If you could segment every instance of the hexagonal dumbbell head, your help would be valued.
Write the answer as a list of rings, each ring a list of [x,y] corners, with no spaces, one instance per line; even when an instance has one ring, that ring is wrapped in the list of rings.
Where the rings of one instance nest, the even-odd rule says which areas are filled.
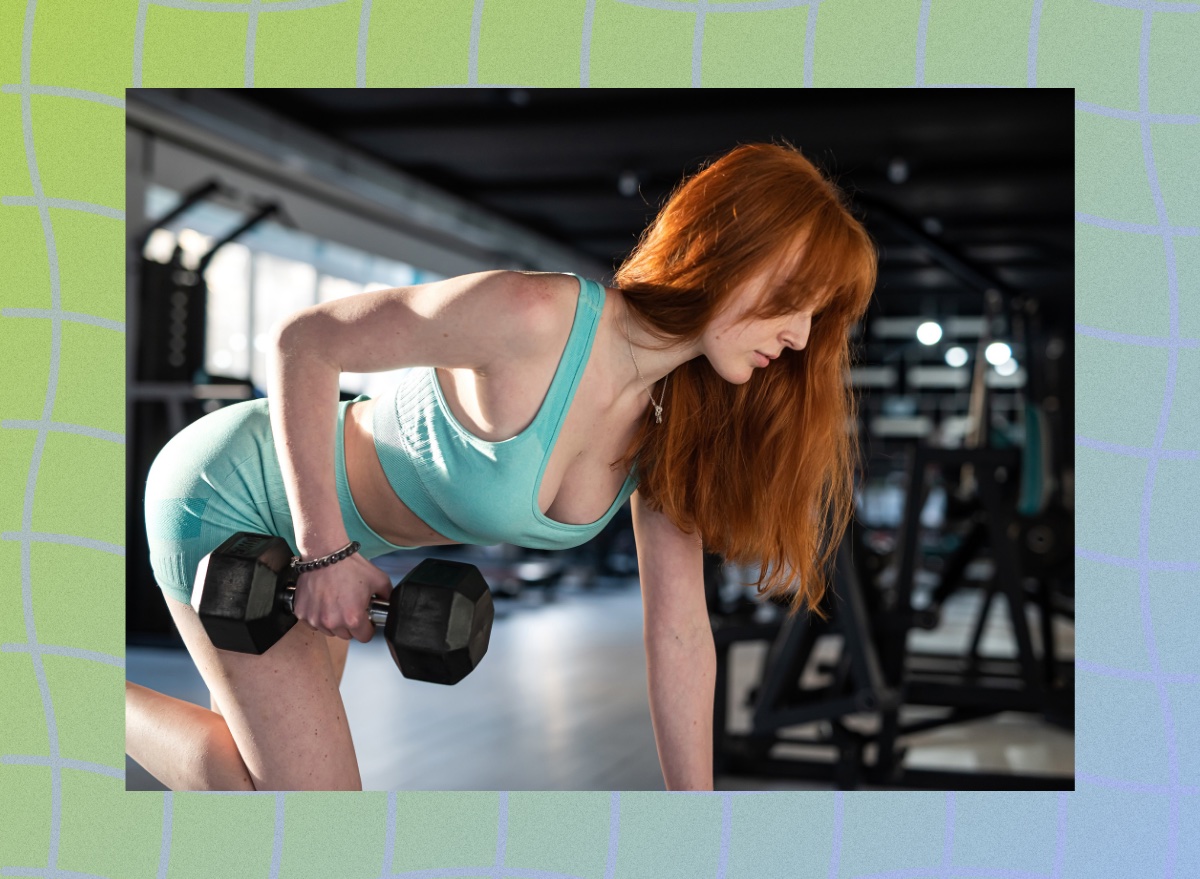
[[[486,581],[474,565],[445,560],[425,559],[403,578],[392,593],[385,635],[394,659],[405,677],[441,684],[455,684],[472,671],[486,653],[494,617],[494,605]]]
[[[218,648],[247,653],[261,654],[282,638],[298,620],[282,604],[283,590],[295,585],[296,575],[290,567],[292,552],[286,540],[274,536],[239,532],[228,539],[202,560],[198,568],[191,601],[212,643]]]

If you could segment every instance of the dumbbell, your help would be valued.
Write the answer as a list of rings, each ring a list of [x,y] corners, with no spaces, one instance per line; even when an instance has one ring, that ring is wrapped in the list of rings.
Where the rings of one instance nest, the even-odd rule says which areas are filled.
[[[476,566],[448,560],[424,559],[397,584],[388,601],[372,600],[369,611],[372,622],[384,626],[385,640],[404,677],[441,684],[455,684],[472,671],[486,652],[494,617],[494,604],[486,582]],[[294,554],[286,540],[275,536],[240,532],[231,536],[200,562],[191,601],[213,645],[220,649],[262,655],[296,624],[294,597],[298,575],[290,565]]]

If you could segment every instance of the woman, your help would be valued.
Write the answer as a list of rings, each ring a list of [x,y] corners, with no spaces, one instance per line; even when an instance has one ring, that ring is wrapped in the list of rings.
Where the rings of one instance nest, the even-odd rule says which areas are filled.
[[[181,432],[160,454],[148,478],[146,506],[153,567],[179,631],[212,695],[212,711],[127,683],[127,751],[171,789],[360,789],[361,779],[338,687],[350,638],[367,642],[375,629],[364,612],[372,596],[388,597],[390,579],[368,559],[397,549],[453,543],[506,543],[557,549],[590,540],[630,497],[643,595],[651,715],[667,789],[712,789],[711,723],[716,658],[701,583],[704,548],[737,563],[762,563],[759,591],[818,611],[829,561],[850,518],[855,450],[853,397],[847,386],[849,329],[864,313],[875,282],[876,252],[866,232],[845,208],[840,193],[793,147],[776,145],[740,145],[679,186],[608,288],[570,275],[494,271],[350,297],[301,310],[283,321],[275,332],[271,398],[220,409]],[[262,657],[219,651],[211,645],[188,601],[198,559],[238,529],[284,535],[303,560],[322,558],[357,540],[361,551],[298,578],[295,627]],[[338,404],[338,374],[410,367],[395,393]]]

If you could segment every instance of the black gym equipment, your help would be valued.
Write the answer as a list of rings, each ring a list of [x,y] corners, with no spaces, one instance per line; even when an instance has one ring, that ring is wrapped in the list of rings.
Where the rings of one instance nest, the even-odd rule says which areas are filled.
[[[127,451],[126,533],[128,537],[126,590],[127,630],[134,632],[174,632],[169,615],[153,584],[142,504],[146,480],[152,461],[170,438],[216,406],[252,398],[253,390],[249,383],[205,374],[204,370],[207,288],[203,273],[219,250],[280,211],[276,203],[259,204],[251,217],[216,243],[193,269],[184,264],[182,248],[176,247],[166,265],[144,256],[146,245],[154,231],[164,228],[207,198],[236,196],[228,186],[214,179],[204,182],[183,195],[178,205],[139,233],[131,245],[140,258],[136,348],[131,353],[135,378],[126,390],[130,411]]]
[[[979,656],[980,631],[977,627],[968,656],[908,651],[906,641],[910,628],[936,628],[937,616],[911,607],[911,579],[897,578],[899,588],[868,598],[874,587],[863,588],[852,561],[852,542],[859,537],[849,532],[837,554],[829,622],[807,613],[760,622],[746,612],[712,618],[718,659],[714,713],[715,773],[830,781],[842,790],[867,785],[924,789],[1031,790],[1073,790],[1073,777],[1028,774],[918,770],[901,766],[907,749],[896,746],[899,737],[939,727],[959,724],[1011,710],[1039,713],[1048,721],[1071,729],[1073,687],[1070,661],[1058,662],[1051,645],[1044,653],[1045,674],[1055,674],[1054,683],[1047,683],[1034,657],[1024,614],[1025,595],[1018,595],[1014,617],[1019,653],[1017,662]],[[729,651],[736,642],[770,641],[761,681],[748,697],[753,710],[751,730],[741,734],[728,731]],[[833,761],[772,754],[776,745],[798,745],[835,750]],[[949,707],[948,715],[901,724],[900,708],[911,705]],[[841,652],[833,666],[816,661],[816,644],[825,635],[841,635]],[[876,715],[876,730],[857,729],[846,721],[849,715]],[[787,728],[818,722],[816,735],[792,735]],[[1008,583],[1009,564],[1000,564],[996,581]],[[804,681],[806,672],[828,682],[815,686]],[[912,567],[901,549],[901,570]]]
[[[780,608],[769,622],[748,601],[732,609],[710,606],[718,655],[714,734],[716,772],[828,780],[843,788],[871,785],[936,789],[1074,789],[1073,776],[915,770],[901,766],[906,750],[896,744],[901,736],[1011,711],[1039,714],[1049,723],[1073,730],[1073,661],[1058,658],[1053,626],[1055,616],[1073,616],[1073,505],[1063,477],[1074,470],[1071,445],[1063,427],[1072,412],[1069,379],[1060,365],[1067,350],[1060,337],[1042,331],[1037,301],[1014,293],[877,200],[864,198],[891,224],[969,286],[983,291],[986,311],[971,395],[972,427],[962,448],[936,448],[909,440],[901,456],[907,479],[905,509],[895,539],[857,527],[849,529],[836,557],[829,622],[808,613],[785,619]],[[1025,437],[1022,447],[1003,442],[992,426],[982,355],[993,328],[1007,317],[1025,353],[1028,378],[1024,396]],[[966,568],[985,552],[991,569],[969,648],[963,656],[908,649],[910,631],[938,627],[946,600],[965,585]],[[728,731],[728,655],[734,643],[757,640],[771,643],[761,680],[750,696],[751,730],[736,734]],[[996,597],[1003,595],[1018,654],[1013,660],[985,657],[978,651],[991,606]],[[962,532],[948,531],[931,547],[920,519],[937,473],[950,488],[947,519],[967,522]],[[948,545],[939,583],[927,605],[912,606],[917,564]],[[805,760],[775,752],[782,744],[834,748],[835,760]],[[829,634],[841,636],[841,652],[833,666],[815,662],[817,641]],[[901,723],[900,710],[907,705],[950,709],[933,719]],[[1035,654],[1026,610],[1036,602],[1041,625],[1041,658]],[[875,724],[847,723],[851,715],[874,715]],[[812,724],[816,735],[789,734],[787,729]],[[883,571],[895,570],[891,584],[883,585]]]
[[[458,683],[477,666],[486,652],[494,619],[494,606],[486,581],[475,566],[448,560],[424,559],[397,584],[388,603],[373,599],[368,610],[373,623],[384,626],[385,638],[396,663],[406,678],[448,685]],[[293,552],[285,540],[274,536],[240,532],[231,536],[200,563],[191,602],[214,646],[220,649],[262,655],[296,624],[293,606],[297,574],[291,566]]]

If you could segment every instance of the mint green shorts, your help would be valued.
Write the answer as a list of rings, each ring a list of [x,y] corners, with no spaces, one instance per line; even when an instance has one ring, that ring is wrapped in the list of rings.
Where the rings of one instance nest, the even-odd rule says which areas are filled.
[[[259,399],[226,406],[201,418],[173,437],[155,458],[148,475],[145,496],[145,516],[151,564],[158,585],[168,596],[189,604],[198,562],[235,532],[246,531],[284,537],[295,552],[297,541],[272,433],[267,399]],[[338,405],[334,462],[339,505],[349,538],[361,544],[360,553],[368,559],[404,548],[386,541],[365,523],[353,502],[346,477],[343,436],[344,417],[349,401]]]

